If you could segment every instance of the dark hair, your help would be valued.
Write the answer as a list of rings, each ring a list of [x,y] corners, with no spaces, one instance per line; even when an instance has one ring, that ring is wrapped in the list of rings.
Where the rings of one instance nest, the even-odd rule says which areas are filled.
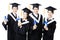
[[[13,10],[13,7],[12,8]],[[17,8],[18,10],[18,7]]]
[[[33,9],[36,8],[40,9],[38,8],[40,7],[33,7]]]
[[[52,11],[50,12],[54,13],[54,11]],[[51,11],[49,10],[46,12]]]

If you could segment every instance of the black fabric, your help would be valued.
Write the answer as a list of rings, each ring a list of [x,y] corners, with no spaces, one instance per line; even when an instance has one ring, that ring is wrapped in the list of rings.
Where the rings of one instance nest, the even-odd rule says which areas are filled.
[[[29,14],[29,13],[33,13],[32,12],[30,9],[26,8],[25,8],[21,10],[23,10],[23,11]]]
[[[51,13],[55,12],[53,11],[57,9],[51,6],[50,6],[46,8],[47,10],[53,12]]]
[[[34,31],[33,28],[34,23],[33,25],[34,20],[34,18],[33,20],[30,16],[30,26],[28,34],[29,35],[28,38],[30,40],[41,40],[42,34],[42,16],[41,14],[40,21],[40,22],[36,24],[37,26],[37,27]],[[33,13],[32,15],[34,16]],[[35,16],[35,18],[36,18],[36,17]]]
[[[51,23],[46,27],[48,27],[48,31],[47,32],[44,28],[43,39],[44,40],[53,40],[54,36],[54,34],[56,27],[56,21],[55,21]],[[47,20],[50,21],[52,20]]]
[[[14,21],[12,17],[8,14],[8,20],[7,24],[4,24],[4,21],[2,24],[5,29],[9,31],[7,32],[8,34],[7,38],[8,37],[7,39],[10,40],[15,40],[15,37],[14,26],[16,22],[17,21]],[[12,12],[11,14],[13,14]],[[7,28],[7,26],[8,26],[8,27]]]
[[[16,34],[15,38],[16,37],[15,39],[18,40],[26,40],[26,32],[28,31],[29,23],[22,25],[22,28],[19,27],[17,23],[19,22],[15,23],[14,28],[14,30]],[[21,21],[22,23],[26,21],[22,21],[22,19],[21,18]]]
[[[38,3],[35,3],[30,5],[33,5],[33,10],[35,7],[39,9],[40,8],[38,7],[42,5]]]
[[[12,7],[19,7],[17,6],[21,4],[16,3],[11,3]]]

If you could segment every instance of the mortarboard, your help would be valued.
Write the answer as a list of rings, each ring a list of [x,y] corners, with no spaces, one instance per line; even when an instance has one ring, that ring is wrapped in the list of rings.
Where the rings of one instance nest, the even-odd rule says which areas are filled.
[[[44,9],[47,9],[48,11],[55,12],[53,11],[57,9],[51,6],[48,7]]]
[[[27,8],[22,9],[23,11],[29,14],[30,13],[32,13],[32,11]]]
[[[19,7],[17,6],[21,4],[16,3],[11,3],[12,7]]]
[[[40,8],[38,7],[42,5],[38,3],[35,3],[30,5],[33,5],[33,9],[34,7],[38,8]]]

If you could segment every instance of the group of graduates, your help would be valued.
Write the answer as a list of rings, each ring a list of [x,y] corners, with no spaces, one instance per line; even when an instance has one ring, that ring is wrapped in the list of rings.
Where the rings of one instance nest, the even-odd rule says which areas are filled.
[[[11,3],[13,12],[11,12],[11,13],[7,15],[7,18],[5,15],[4,22],[3,20],[2,24],[5,29],[6,30],[7,30],[8,35],[7,33],[8,36],[8,40],[41,40],[42,37],[43,39],[44,40],[53,40],[54,36],[54,34],[56,27],[56,22],[53,17],[54,11],[55,10],[57,9],[51,6],[44,8],[48,10],[47,13],[48,13],[48,17],[43,19],[43,17],[39,12],[38,14],[39,9],[39,5],[40,6],[42,5],[37,3],[31,4],[33,7],[33,11],[29,10],[28,8],[24,8],[22,9],[23,11],[23,18],[20,18],[17,14],[18,9],[18,5],[21,5],[17,3]],[[43,32],[43,36],[42,34]]]

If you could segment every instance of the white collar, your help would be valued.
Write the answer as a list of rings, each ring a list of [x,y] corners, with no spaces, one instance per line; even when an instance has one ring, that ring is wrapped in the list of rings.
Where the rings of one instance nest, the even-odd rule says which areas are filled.
[[[55,19],[51,18],[48,19],[48,20],[52,20],[47,23],[48,24],[49,24],[55,21]],[[47,21],[47,20],[46,18],[45,21]],[[46,25],[46,24],[45,23],[45,25]]]
[[[26,19],[22,19],[24,21],[28,21]]]
[[[14,20],[15,22],[18,17],[19,19],[20,18],[17,14],[17,18],[14,17],[13,15],[15,14],[11,15],[13,14],[9,14]]]
[[[37,18],[38,16],[38,15],[34,13],[33,13]]]
[[[39,16],[37,20],[32,14],[31,12],[29,15],[29,16],[33,18],[37,23],[39,23],[41,15],[39,13]]]
[[[50,18],[48,18],[48,20],[52,20],[54,18],[52,17]]]
[[[24,20],[25,22],[22,23],[22,24],[26,24],[30,22],[28,20]],[[23,19],[22,19],[23,20]]]
[[[15,16],[17,16],[17,14],[15,13],[12,14]]]
[[[26,21],[22,23],[22,25],[25,24],[29,23],[29,21]]]

